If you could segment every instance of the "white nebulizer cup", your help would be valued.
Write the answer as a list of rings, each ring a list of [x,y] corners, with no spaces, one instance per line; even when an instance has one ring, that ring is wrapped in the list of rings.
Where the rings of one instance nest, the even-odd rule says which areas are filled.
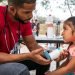
[[[44,56],[49,60],[53,60],[59,57],[61,52],[64,50],[62,47],[60,47],[56,49],[49,53],[45,50],[43,53]]]

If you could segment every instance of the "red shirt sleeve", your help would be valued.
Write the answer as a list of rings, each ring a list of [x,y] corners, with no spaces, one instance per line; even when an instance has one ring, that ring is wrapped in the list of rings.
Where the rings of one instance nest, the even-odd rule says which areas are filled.
[[[0,6],[0,32],[3,30],[5,23],[4,15],[5,7]]]
[[[29,22],[23,25],[22,26],[22,36],[24,37],[25,36],[32,35],[32,32],[31,23]]]

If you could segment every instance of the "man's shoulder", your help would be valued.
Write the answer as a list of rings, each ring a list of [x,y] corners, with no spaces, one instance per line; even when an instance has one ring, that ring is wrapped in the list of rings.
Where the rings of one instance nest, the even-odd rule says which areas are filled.
[[[5,22],[4,21],[4,14],[6,7],[4,6],[0,6],[0,33],[4,27]]]

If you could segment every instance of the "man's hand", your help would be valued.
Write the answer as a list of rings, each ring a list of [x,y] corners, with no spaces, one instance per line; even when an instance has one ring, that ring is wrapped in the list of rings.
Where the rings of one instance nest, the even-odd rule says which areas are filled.
[[[50,60],[45,59],[41,54],[43,50],[42,48],[34,50],[30,53],[30,54],[29,58],[31,58],[29,59],[37,63],[42,65],[46,65],[50,64]]]

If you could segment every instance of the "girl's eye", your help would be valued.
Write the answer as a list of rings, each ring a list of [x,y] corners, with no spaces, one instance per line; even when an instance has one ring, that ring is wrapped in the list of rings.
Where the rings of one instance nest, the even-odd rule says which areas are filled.
[[[25,12],[25,14],[29,14],[31,12]]]
[[[63,29],[66,30],[66,28]]]
[[[66,30],[65,26],[63,29]]]
[[[67,30],[69,29],[65,27],[62,29]]]

